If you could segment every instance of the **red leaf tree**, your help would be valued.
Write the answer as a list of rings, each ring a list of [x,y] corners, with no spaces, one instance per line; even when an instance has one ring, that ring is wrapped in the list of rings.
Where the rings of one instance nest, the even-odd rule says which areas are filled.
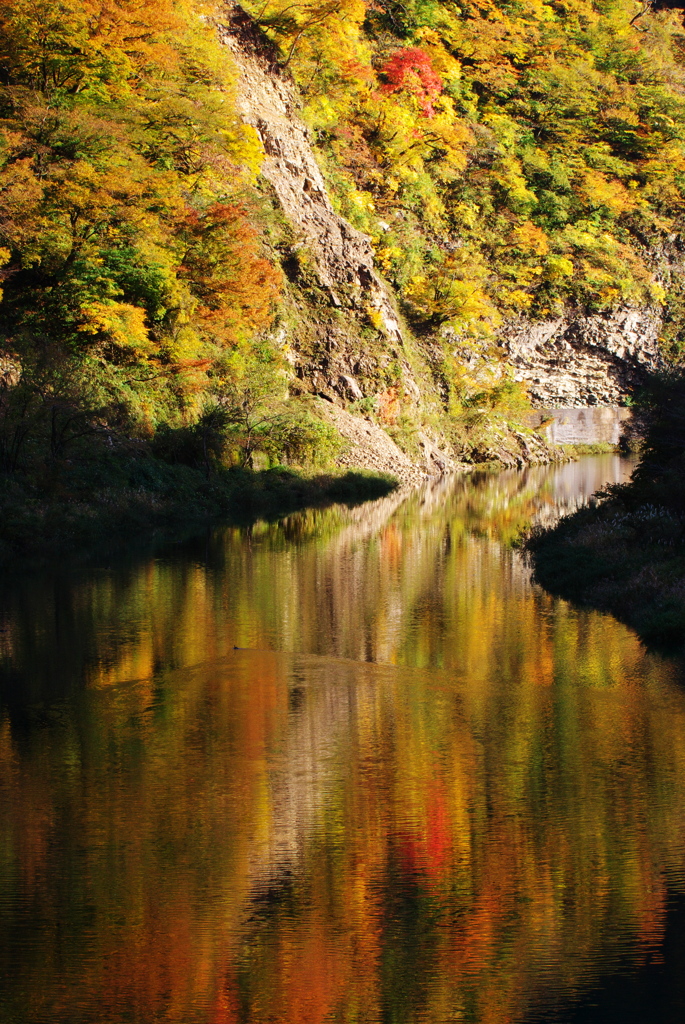
[[[381,70],[387,81],[382,87],[384,93],[395,93],[404,90],[417,97],[421,109],[425,116],[431,116],[435,113],[432,102],[442,92],[442,82],[433,69],[429,55],[419,48],[413,47],[398,50],[390,57]]]

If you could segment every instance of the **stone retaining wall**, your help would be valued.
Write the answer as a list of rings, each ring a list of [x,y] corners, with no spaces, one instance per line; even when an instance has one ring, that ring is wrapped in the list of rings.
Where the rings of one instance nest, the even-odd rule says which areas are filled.
[[[539,409],[530,415],[530,425],[534,428],[541,428],[547,440],[554,444],[595,444],[602,443],[618,445],[625,424],[632,416],[630,408],[615,406],[590,406],[582,408],[577,407],[569,408]]]

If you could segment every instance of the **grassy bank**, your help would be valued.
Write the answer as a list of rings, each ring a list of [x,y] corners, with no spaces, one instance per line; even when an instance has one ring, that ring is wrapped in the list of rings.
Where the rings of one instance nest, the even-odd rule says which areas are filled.
[[[40,561],[66,553],[86,551],[96,545],[125,543],[134,537],[152,536],[157,530],[171,532],[212,522],[248,523],[259,518],[274,518],[305,507],[321,506],[338,502],[353,504],[384,496],[398,486],[394,478],[357,472],[309,474],[281,467],[258,472],[235,468],[215,472],[209,477],[194,467],[171,465],[150,456],[127,458],[116,456],[85,465],[65,466],[41,479],[16,476],[0,476],[0,566],[26,559]]]
[[[594,497],[590,505],[561,520],[554,528],[535,531],[526,541],[527,550],[532,554],[536,579],[550,592],[585,605],[608,610],[634,628],[649,647],[671,652],[685,653],[685,375],[680,372],[653,381],[642,400],[648,427],[640,461],[629,483],[612,487]]]
[[[564,444],[560,446],[567,456],[572,459],[598,455],[613,454],[619,452],[619,446],[604,442],[588,443]]]

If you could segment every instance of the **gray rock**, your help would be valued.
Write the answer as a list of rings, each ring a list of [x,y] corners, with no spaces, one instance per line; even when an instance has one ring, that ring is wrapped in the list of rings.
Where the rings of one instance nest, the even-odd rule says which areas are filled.
[[[347,375],[341,375],[340,380],[341,385],[346,391],[349,397],[353,400],[358,400],[363,398],[364,396],[362,391],[354,377]]]
[[[372,246],[369,238],[338,215],[332,207],[325,183],[312,149],[308,130],[294,112],[299,105],[294,84],[287,74],[281,70],[263,38],[242,9],[232,3],[227,9],[227,20],[218,27],[220,38],[231,51],[239,71],[237,94],[238,108],[242,118],[258,132],[265,151],[261,172],[273,187],[279,202],[290,223],[297,229],[315,259],[320,280],[329,293],[333,305],[375,310],[379,315],[388,339],[402,342],[401,329],[387,289],[375,271]]]
[[[534,322],[523,319],[511,322],[501,330],[499,341],[515,371],[515,378],[525,384],[534,404],[539,407],[619,406],[632,388],[643,380],[647,372],[657,370],[663,365],[658,346],[661,318],[658,309],[626,306],[606,313],[585,316],[570,314],[551,321]]]

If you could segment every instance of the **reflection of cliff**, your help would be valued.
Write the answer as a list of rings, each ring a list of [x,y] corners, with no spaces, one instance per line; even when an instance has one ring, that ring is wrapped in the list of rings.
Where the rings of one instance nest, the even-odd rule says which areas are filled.
[[[400,1019],[441,1023],[469,1005],[473,1021],[516,1021],[536,1002],[568,996],[629,943],[636,956],[659,941],[664,918],[665,874],[681,872],[685,791],[677,782],[685,770],[685,701],[621,626],[607,618],[547,609],[547,628],[525,639],[502,629],[512,598],[501,594],[495,657],[467,672],[398,669],[330,659],[240,652],[219,664],[159,675],[152,693],[143,684],[97,691],[72,724],[56,717],[19,744],[6,727],[1,731],[3,851],[0,880],[11,894],[0,931],[3,1017],[10,1019],[27,991],[33,993],[30,1019],[73,1020],[68,994],[78,992],[81,1021],[115,1021],[134,1004],[139,1020],[321,1021],[345,1017],[363,1001],[363,1021],[384,1021],[401,992]],[[518,628],[539,622],[532,593],[515,601]],[[29,959],[8,938],[21,926]],[[220,1005],[234,1016],[211,1017]]]
[[[482,477],[376,505],[366,520],[361,510],[309,513],[249,533],[223,532],[202,549],[54,588],[36,587],[45,615],[31,633],[19,594],[5,634],[15,681],[32,681],[31,706],[0,721],[0,970],[7,981],[0,996],[2,1019],[78,1021],[271,1022],[470,1020],[484,1024],[521,1020],[531,1007],[571,996],[620,954],[634,958],[658,944],[664,923],[666,886],[682,878],[685,810],[685,699],[665,666],[645,655],[633,636],[609,617],[574,611],[530,587],[520,559],[505,546],[521,521],[596,488],[596,462],[555,471]],[[62,646],[49,657],[49,625]],[[274,653],[266,647],[299,648],[302,654]]]
[[[527,579],[519,560],[505,548],[531,522],[547,522],[577,507],[605,482],[624,479],[630,468],[615,455],[557,466],[438,480],[419,491],[399,491],[380,501],[350,509],[307,510],[273,524],[259,524],[246,530],[229,528],[187,545],[182,554],[80,575],[59,572],[32,580],[15,579],[0,595],[0,679],[5,701],[25,700],[27,686],[33,702],[66,695],[84,678],[105,683],[152,676],[156,665],[180,667],[227,654],[234,646],[309,652],[371,661],[425,663],[421,643],[438,638],[428,623],[421,642],[416,625],[436,603],[447,580],[455,596],[461,586],[486,588],[503,569]],[[467,546],[472,535],[491,542],[492,547]],[[437,665],[453,659],[448,650],[440,651]]]
[[[277,946],[285,935],[303,977],[308,966],[297,956],[312,928],[321,927],[310,901],[312,890],[330,901],[333,917],[319,941],[320,955],[339,950],[352,930],[365,951],[376,944],[371,965],[356,957],[328,979],[327,998],[354,1001],[360,983],[375,996],[363,1020],[389,1019],[388,1004],[402,991],[401,1019],[441,1022],[470,1004],[474,1020],[516,1020],[533,998],[558,998],[592,973],[592,959],[632,933],[645,948],[658,940],[664,909],[664,880],[650,875],[656,851],[647,838],[653,805],[640,794],[651,738],[640,737],[637,709],[657,697],[659,686],[625,711],[626,692],[608,666],[591,663],[603,643],[616,655],[614,623],[597,618],[584,638],[569,621],[556,623],[555,640],[566,644],[570,664],[576,658],[587,685],[570,694],[569,677],[554,688],[552,674],[559,666],[546,642],[528,665],[504,667],[482,694],[479,686],[455,683],[453,676],[365,667],[357,677],[338,663],[297,662],[294,672],[308,683],[307,700],[326,688],[349,700],[349,719],[336,756],[338,788],[309,838],[308,872],[316,875],[299,893],[300,916],[293,922],[292,904],[272,906],[249,948],[261,950],[239,966],[240,985],[257,1002],[264,991],[278,993],[281,979],[293,973],[284,964],[275,969]],[[682,840],[678,815],[663,802],[674,853]],[[269,1006],[275,1020],[289,1020],[293,1005],[275,994]],[[621,667],[633,675],[641,658],[637,644]],[[395,968],[382,970],[384,944]],[[536,763],[536,749],[559,746]],[[676,741],[678,760],[684,755],[682,741]],[[581,654],[590,639],[592,656]],[[626,743],[633,753],[625,764]],[[265,940],[274,959],[262,951]],[[679,734],[676,725],[666,744]]]
[[[246,549],[239,532],[227,531],[215,558],[222,568],[221,580],[241,578],[255,608],[251,621],[241,614],[240,646],[269,647],[387,663],[454,665],[462,657],[460,633],[453,628],[454,602],[464,601],[464,615],[488,615],[492,586],[499,586],[500,574],[521,575],[522,585],[527,578],[518,556],[505,548],[528,524],[574,509],[608,479],[618,479],[626,472],[624,463],[613,456],[564,466],[441,481],[416,493],[384,499],[368,511],[336,518],[334,533],[327,535],[327,513],[304,514],[280,526],[267,527]],[[312,527],[295,557],[292,547],[283,548],[283,532],[292,542],[298,529],[311,520]],[[481,545],[468,543],[473,534],[483,539]],[[224,600],[230,604],[232,597],[226,590]]]

